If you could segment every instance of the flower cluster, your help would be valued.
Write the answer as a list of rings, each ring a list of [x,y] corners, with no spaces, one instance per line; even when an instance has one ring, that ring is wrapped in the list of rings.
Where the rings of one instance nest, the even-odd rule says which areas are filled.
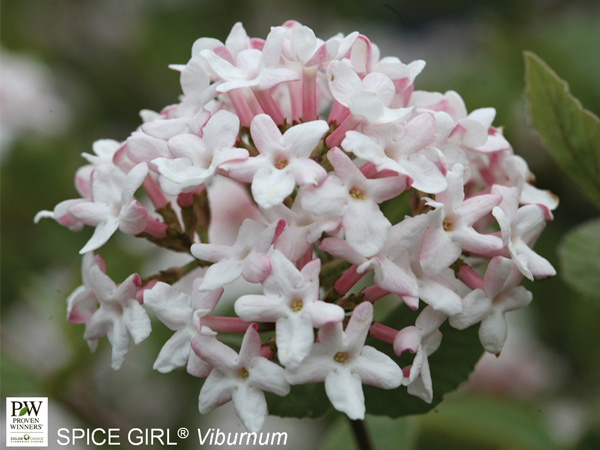
[[[128,350],[130,337],[137,345],[152,332],[148,310],[174,332],[157,357],[154,368],[165,373],[184,366],[191,375],[206,378],[198,401],[201,414],[231,400],[243,424],[252,432],[260,429],[268,412],[264,390],[285,397],[293,385],[323,382],[331,404],[353,420],[365,417],[364,384],[392,390],[406,385],[409,393],[431,403],[433,391],[428,357],[440,347],[442,323],[459,330],[479,324],[479,336],[485,351],[499,354],[507,336],[505,313],[526,306],[533,298],[520,281],[555,275],[552,265],[532,249],[558,201],[551,193],[535,188],[526,162],[515,154],[499,128],[492,126],[496,110],[487,107],[468,113],[459,94],[414,91],[414,80],[426,65],[422,60],[406,64],[394,57],[380,58],[378,47],[358,32],[322,41],[307,27],[293,21],[272,28],[266,39],[250,38],[238,22],[224,42],[204,37],[195,42],[189,62],[171,67],[179,72],[183,93],[180,102],[159,112],[142,111],[143,124],[124,141],[98,140],[74,180],[81,198],[63,201],[51,211],[41,211],[36,218],[49,217],[75,231],[90,225],[95,231],[83,249],[83,284],[68,299],[68,321],[86,324],[84,337],[92,347],[104,336],[112,343],[112,367],[118,370]],[[117,231],[147,239],[160,247],[194,256],[190,263],[143,278],[134,273],[118,286],[105,273],[104,260],[94,253]],[[374,306],[383,296],[420,313],[414,324],[398,330],[373,320]],[[212,314],[229,284],[248,286],[246,295],[236,296],[230,317]],[[407,350],[415,355],[411,365],[401,368],[391,357],[367,344],[367,338],[387,342],[398,356]],[[220,340],[221,334],[244,334],[238,353]],[[172,285],[188,272],[197,274],[190,291]]]

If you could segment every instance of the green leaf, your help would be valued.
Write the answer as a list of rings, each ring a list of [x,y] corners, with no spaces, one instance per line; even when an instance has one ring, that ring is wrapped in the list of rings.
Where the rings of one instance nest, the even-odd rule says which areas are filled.
[[[554,441],[545,420],[545,416],[539,406],[501,398],[489,398],[479,395],[464,395],[460,397],[455,397],[441,405],[435,413],[424,416],[419,423],[421,435],[419,441],[426,448],[456,448],[510,450],[516,449],[525,450],[551,450],[563,448]]]
[[[26,406],[22,408],[19,413],[19,416],[23,416],[23,415],[27,414],[28,410],[27,406]]]
[[[483,352],[478,335],[478,324],[462,331],[456,330],[445,323],[440,329],[443,335],[442,343],[436,352],[429,357],[429,362],[433,386],[433,401],[428,403],[408,393],[406,387],[402,386],[393,390],[385,390],[369,386],[364,386],[367,411],[372,414],[394,417],[425,413],[436,407],[443,399],[444,395],[457,389],[459,385],[466,381]],[[403,305],[395,310],[383,323],[395,329],[401,329],[414,323],[420,311],[412,311]],[[414,356],[406,352],[399,358],[394,353],[391,345],[375,340],[372,345],[392,358],[403,368],[411,363]]]
[[[560,244],[558,250],[561,268],[560,273],[565,282],[574,290],[596,301],[600,301],[600,217],[587,222],[569,231]]]
[[[570,94],[567,83],[558,77],[554,71],[536,55],[530,52],[524,52],[526,88],[525,94],[529,104],[530,119],[550,153],[559,166],[596,204],[600,205],[600,119],[591,112],[583,108],[579,100]]]
[[[326,395],[323,383],[292,386],[290,393],[286,397],[281,397],[265,391],[269,414],[284,417],[311,418],[319,418],[332,409],[331,405]]]

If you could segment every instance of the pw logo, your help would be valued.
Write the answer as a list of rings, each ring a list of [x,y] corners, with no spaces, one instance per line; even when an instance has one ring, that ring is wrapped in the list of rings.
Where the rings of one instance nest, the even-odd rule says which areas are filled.
[[[6,447],[48,447],[48,397],[6,397],[6,414],[5,418],[6,422]]]
[[[31,416],[31,415],[38,416],[40,410],[43,402],[41,401],[36,402],[34,401],[11,401],[12,405],[12,417]]]

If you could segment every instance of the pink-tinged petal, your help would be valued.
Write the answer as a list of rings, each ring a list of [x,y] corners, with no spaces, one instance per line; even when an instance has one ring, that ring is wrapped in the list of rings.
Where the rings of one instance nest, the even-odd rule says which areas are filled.
[[[294,176],[290,173],[284,170],[280,170],[273,168],[265,168],[258,171],[255,175],[251,185],[252,194],[256,202],[262,207],[267,209],[280,204],[287,196],[291,194],[295,186]]]
[[[233,391],[232,397],[235,409],[238,416],[248,431],[253,432],[259,432],[263,426],[267,413],[267,405],[264,394],[262,391],[246,383],[241,383],[236,390]]]
[[[67,309],[67,320],[72,323],[86,323],[98,309],[98,301],[94,293],[84,286],[79,286],[67,299],[68,306]]]
[[[284,369],[276,364],[262,357],[257,357],[251,361],[250,365],[246,368],[249,370],[249,376],[248,381],[254,386],[264,391],[272,392],[280,396],[284,396],[288,394],[290,390],[289,383],[286,381]]]
[[[117,292],[116,284],[97,266],[93,266],[90,270],[88,276],[90,288],[91,288],[98,299],[102,301],[109,302],[114,300]]]
[[[410,187],[411,179],[406,176],[403,175],[397,176],[366,180],[366,188],[368,197],[377,203],[380,203],[395,197]]]
[[[237,383],[227,375],[217,369],[213,369],[206,379],[200,393],[198,407],[200,414],[205,414],[211,411],[215,408],[230,401],[234,391],[237,387]]]
[[[213,71],[223,80],[228,80],[245,79],[245,72],[236,67],[230,62],[220,57],[213,51],[204,49],[199,53],[208,63]]]
[[[236,280],[242,275],[242,261],[236,260],[223,260],[210,266],[207,270],[201,285],[199,287],[200,290],[205,291],[212,291]]]
[[[148,220],[148,213],[146,207],[134,200],[128,203],[121,211],[119,217],[119,229],[124,233],[133,235],[137,235],[145,230]]]
[[[210,83],[209,76],[204,69],[202,62],[196,58],[192,58],[186,65],[180,75],[180,82],[184,96],[194,102],[201,102]]]
[[[497,354],[501,351],[507,336],[507,326],[505,317],[503,312],[497,309],[493,309],[491,314],[487,315],[482,321],[479,330],[479,336],[481,343],[486,351],[490,353]]]
[[[253,358],[256,358],[260,356],[261,338],[255,327],[256,325],[254,324],[249,326],[244,335],[239,354],[239,358],[238,363],[244,366],[249,365]]]
[[[351,96],[362,90],[362,84],[360,78],[350,66],[341,62],[331,63],[327,68],[327,76],[330,90],[337,101],[344,106],[347,106]]]
[[[505,312],[517,310],[525,307],[531,302],[533,297],[532,293],[528,291],[522,286],[518,286],[505,294],[499,300],[497,306]]]
[[[366,260],[366,258],[362,256],[350,247],[347,241],[343,239],[332,237],[324,238],[319,245],[320,249],[338,258],[340,258],[357,265],[363,264]]]
[[[513,259],[523,274],[530,279],[536,278],[543,278],[556,275],[556,271],[552,265],[544,258],[538,254],[522,242],[520,242],[515,246],[515,250],[510,253],[514,255]]]
[[[204,168],[194,165],[192,161],[186,158],[169,159],[159,158],[151,161],[156,165],[157,169],[162,176],[160,180],[163,191],[168,194],[173,195],[177,195],[187,188],[198,186],[208,180],[214,173],[214,167]]]
[[[358,374],[353,374],[347,369],[342,367],[337,370],[330,372],[325,379],[325,390],[330,401],[335,409],[346,414],[352,420],[363,420],[365,413],[364,394],[362,388],[361,380]]]
[[[280,142],[282,138],[281,132],[271,117],[265,114],[260,114],[255,116],[250,126],[250,130],[254,144],[260,153],[268,155],[279,149]]]
[[[449,288],[438,282],[430,279],[425,279],[419,281],[419,297],[428,304],[435,310],[451,316],[462,312],[462,299],[458,294]]]
[[[275,269],[263,284],[263,289],[265,294],[275,296],[295,296],[297,290],[302,288],[305,283],[304,278],[301,273],[290,260],[288,260],[280,251],[274,251],[271,257],[272,265]]]
[[[248,151],[244,149],[233,147],[222,149],[217,149],[213,155],[212,166],[216,168],[220,167],[222,165],[233,162],[243,162],[247,160],[249,155]]]
[[[222,259],[232,258],[234,256],[234,252],[231,246],[227,245],[209,244],[198,243],[192,245],[190,250],[193,256],[198,259],[215,263],[218,262]]]
[[[198,289],[202,283],[202,278],[196,278],[192,286],[192,309],[202,317],[211,313],[221,298],[225,289],[221,288],[210,291],[205,292]]]
[[[407,391],[408,393],[417,397],[430,404],[433,398],[432,382],[430,372],[429,364],[427,358],[425,358],[421,367],[419,376],[411,383],[408,386]]]
[[[416,353],[421,345],[422,335],[421,331],[415,326],[409,326],[404,328],[398,332],[394,339],[393,346],[394,352],[399,356],[407,350],[411,353]]]
[[[329,216],[341,216],[345,211],[347,201],[349,196],[348,191],[342,184],[341,180],[336,175],[331,175],[318,187],[307,186],[304,190],[301,199],[301,204],[304,209],[318,215]]]
[[[201,164],[205,168],[209,165],[210,153],[211,153],[204,140],[195,134],[185,133],[172,137],[168,142],[169,149],[173,157],[178,158],[187,158],[194,164]],[[163,160],[169,160],[169,158],[164,158]],[[152,162],[156,164],[153,160]]]
[[[309,320],[305,320],[294,315],[281,318],[276,322],[276,336],[279,360],[285,367],[295,368],[299,366],[309,353],[314,341],[314,334],[313,327]]]
[[[133,162],[149,162],[160,157],[168,158],[171,156],[165,140],[152,137],[140,132],[132,133],[132,136],[127,139],[127,155]]]
[[[193,351],[190,345],[190,350],[186,370],[192,376],[200,378],[204,378],[208,376],[212,368],[209,364],[198,357]]]
[[[383,116],[385,111],[384,106],[377,94],[372,92],[364,91],[355,94],[348,99],[348,107],[352,114],[364,117],[367,121],[374,122]]]
[[[344,333],[342,323],[327,323],[319,329],[318,336],[318,340],[317,347],[323,347],[324,351],[326,350],[332,362],[335,354],[344,348]],[[336,367],[335,364],[327,370],[329,371]],[[311,357],[309,361],[313,358]]]
[[[527,205],[520,207],[514,220],[514,228],[513,233],[521,238],[527,245],[532,246],[545,227],[544,210],[543,208],[537,205]]]
[[[309,356],[304,362],[294,369],[286,369],[286,380],[293,385],[309,383],[314,383],[323,381],[328,374],[336,364],[330,351],[321,343],[314,344]]]
[[[213,338],[202,337],[202,338],[197,337],[192,340],[191,345],[193,350],[197,356],[216,368],[232,368],[235,366],[238,356],[236,352],[228,346]]]
[[[306,307],[310,309],[310,314],[312,323],[314,327],[319,328],[323,327],[326,323],[341,323],[345,316],[344,309],[337,305],[328,303],[321,301],[317,301]]]
[[[435,116],[430,113],[422,113],[403,125],[405,132],[401,140],[402,150],[407,154],[411,154],[428,146],[434,142],[437,129],[436,126]]]
[[[389,158],[385,155],[384,148],[371,138],[357,131],[348,131],[341,145],[344,151],[350,152],[362,159],[369,161],[377,166],[385,162]]]
[[[356,363],[353,365],[351,370],[360,377],[362,384],[376,386],[385,389],[395,389],[401,385],[403,377],[402,370],[390,357],[370,346],[364,346]]]
[[[153,288],[144,292],[144,304],[148,307],[155,313],[159,320],[172,330],[179,330],[189,322],[192,312],[190,304],[190,296],[167,284],[159,281]]]
[[[558,197],[551,192],[547,190],[543,190],[539,189],[532,185],[528,183],[524,183],[522,189],[520,200],[521,203],[526,204],[536,204],[544,206],[550,210],[554,210],[558,207],[559,201]]]
[[[412,155],[407,159],[401,161],[400,165],[407,175],[412,178],[412,187],[427,193],[436,194],[444,191],[447,187],[447,183],[446,179],[436,164],[422,154],[418,153]]]
[[[369,302],[364,302],[355,307],[345,331],[346,340],[345,345],[347,350],[354,355],[357,355],[364,346],[365,340],[372,323],[373,317],[373,305]]]
[[[107,333],[107,337],[112,347],[112,359],[111,366],[114,370],[118,370],[121,366],[127,353],[129,346],[129,336],[125,325],[119,318],[113,322],[112,327],[110,327]]]
[[[378,253],[383,247],[386,241],[391,225],[389,221],[380,210],[377,204],[366,200],[356,200],[348,202],[348,208],[347,212],[342,219],[342,223],[348,243],[356,252],[366,257],[371,257]]]
[[[382,258],[380,261],[380,268],[375,268],[375,283],[386,291],[395,293],[404,298],[418,297],[419,292],[417,279],[410,266],[410,262],[407,257],[403,258],[399,258],[395,263],[388,258]]]
[[[193,329],[187,328],[175,332],[172,336],[162,347],[157,358],[154,363],[153,369],[161,373],[167,373],[177,368],[187,366],[191,351],[191,341],[195,333]]]
[[[118,300],[122,307],[125,308],[128,300],[132,299],[136,299],[139,289],[141,285],[141,279],[138,274],[132,274],[125,280],[117,286],[116,294],[115,296]]]
[[[492,300],[482,289],[476,289],[465,296],[463,300],[463,311],[450,317],[449,322],[452,327],[461,330],[465,329],[482,320],[489,312],[492,305]]]
[[[84,337],[87,341],[96,340],[106,336],[112,326],[113,322],[119,318],[114,313],[102,308],[93,314],[87,323],[85,328]]]
[[[299,186],[311,185],[316,186],[321,185],[327,178],[327,171],[321,166],[313,160],[304,158],[305,159],[293,159],[286,168],[285,171],[292,174],[296,184]]]
[[[239,298],[236,302],[234,306],[236,314],[241,318],[248,321],[275,322],[289,312],[289,309],[281,298],[275,298],[262,295],[246,295]]]
[[[322,120],[317,120],[296,125],[288,129],[282,137],[282,144],[288,150],[291,155],[308,158],[326,132],[328,131],[329,127],[326,121]]]
[[[135,299],[127,300],[126,306],[123,311],[123,321],[128,331],[136,345],[146,339],[151,333],[151,325],[150,320],[145,310]]]
[[[309,27],[303,26],[296,26],[292,29],[289,42],[292,53],[300,62],[304,63],[310,59],[315,51],[317,44],[317,40],[313,31]]]
[[[148,135],[159,139],[166,140],[178,135],[189,133],[189,117],[183,117],[181,118],[177,118],[162,120],[157,120],[146,123],[141,127],[143,132]]]
[[[206,144],[209,149],[228,148],[234,146],[240,127],[240,119],[234,114],[225,110],[221,110],[214,114],[203,129],[203,138]]]
[[[406,216],[403,220],[396,224],[390,229],[388,237],[388,242],[386,242],[386,254],[393,258],[397,255],[406,250],[417,252],[420,247],[425,230],[430,224],[431,217],[426,214],[421,214],[414,217]]]
[[[242,268],[242,275],[245,280],[251,283],[262,283],[271,272],[271,264],[270,260],[266,255],[254,253],[252,253],[243,261]]]
[[[420,259],[423,270],[429,274],[434,274],[438,273],[443,269],[449,266],[457,260],[461,254],[462,250],[460,245],[452,240],[451,235],[440,226],[434,227],[425,232],[420,254]]]
[[[348,156],[338,147],[333,147],[327,154],[327,158],[331,163],[334,168],[336,176],[347,186],[360,183],[363,184],[366,178],[365,177],[360,170]]]
[[[85,246],[80,250],[79,254],[84,254],[95,250],[99,248],[106,243],[118,228],[119,223],[117,218],[113,219],[109,219],[107,222],[98,224],[92,236]]]
[[[488,194],[483,195],[478,195],[465,200],[456,210],[456,215],[460,217],[460,222],[468,224],[472,224],[484,216],[491,212],[493,208],[501,203],[502,197],[498,195]]]
[[[464,251],[482,255],[489,255],[502,249],[504,245],[502,239],[497,236],[489,234],[481,234],[477,232],[472,228],[465,228],[451,232],[452,238],[455,242],[459,243],[463,250]]]
[[[500,134],[494,135],[488,135],[486,143],[475,148],[472,149],[476,151],[483,153],[491,153],[505,151],[511,151],[512,148],[509,142]]]
[[[124,204],[128,202],[132,199],[135,192],[142,184],[148,173],[149,169],[147,163],[140,163],[130,170],[127,175],[126,180],[121,193],[121,203]]]
[[[501,291],[505,289],[508,278],[515,266],[511,260],[497,255],[496,257],[492,258],[486,270],[484,278],[484,289],[487,295],[490,299],[494,299]]]
[[[271,89],[281,83],[300,80],[301,76],[293,70],[285,68],[268,68],[266,67],[261,69],[258,77],[253,85],[262,91]]]
[[[85,224],[91,226],[97,226],[107,220],[110,216],[110,209],[107,205],[84,201],[74,202],[68,209],[68,213]]]
[[[390,105],[396,93],[396,90],[393,82],[388,76],[383,73],[373,72],[365,76],[362,81],[362,90],[375,93],[380,100],[386,107]]]

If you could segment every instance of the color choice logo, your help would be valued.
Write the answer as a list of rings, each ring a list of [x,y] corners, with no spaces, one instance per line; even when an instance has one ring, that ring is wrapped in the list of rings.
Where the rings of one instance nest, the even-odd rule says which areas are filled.
[[[6,447],[48,447],[48,397],[6,397]]]

